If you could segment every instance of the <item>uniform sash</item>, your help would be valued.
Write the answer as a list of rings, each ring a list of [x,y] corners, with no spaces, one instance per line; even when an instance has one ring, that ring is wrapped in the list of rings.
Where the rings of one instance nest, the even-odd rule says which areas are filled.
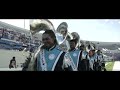
[[[58,56],[53,65],[52,70],[53,72],[54,70],[56,65],[60,57],[63,52],[64,51],[61,51]]]
[[[40,59],[41,67],[42,71],[47,71],[47,64],[45,59],[45,55],[43,54],[45,54],[43,48],[40,53]],[[53,65],[52,70],[53,72],[54,70],[56,65],[60,57],[63,52],[62,50],[58,55]]]
[[[77,64],[75,65],[74,61],[70,54],[71,53],[68,53],[68,57],[71,59],[69,60],[74,71],[77,71],[79,60],[80,55],[81,51],[79,51],[77,57]]]
[[[70,53],[66,53],[65,58],[70,63],[70,66],[72,67],[73,71],[77,71],[78,61],[79,61],[79,55],[78,55],[78,58],[77,58],[78,60],[77,60],[77,66],[75,64],[71,56],[70,56]],[[80,54],[80,53],[79,54]]]

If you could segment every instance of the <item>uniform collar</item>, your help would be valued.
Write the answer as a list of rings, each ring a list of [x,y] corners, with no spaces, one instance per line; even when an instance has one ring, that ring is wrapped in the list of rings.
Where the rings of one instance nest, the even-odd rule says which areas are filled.
[[[49,51],[53,50],[56,46],[56,45],[55,45],[50,48],[45,50]]]

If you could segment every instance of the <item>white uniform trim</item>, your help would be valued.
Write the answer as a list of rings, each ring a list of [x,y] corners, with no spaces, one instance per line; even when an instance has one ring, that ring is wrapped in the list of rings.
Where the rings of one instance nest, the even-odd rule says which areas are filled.
[[[44,50],[42,49],[40,53],[40,59],[41,67],[42,71],[47,71],[47,65],[44,54]],[[52,71],[54,71],[56,65],[60,57],[63,52],[64,51],[61,51],[58,56],[54,63],[53,68],[52,66]]]
[[[79,51],[77,62],[77,69],[78,67],[79,60],[80,54],[81,53],[83,52]],[[82,56],[82,55],[81,54],[81,56]]]
[[[42,71],[47,71],[47,66],[44,54],[44,50],[42,49],[40,53],[40,59],[41,67]]]
[[[56,65],[60,57],[63,52],[64,51],[61,51],[58,56],[54,63],[53,68],[52,66],[52,71],[54,71]]]
[[[69,60],[71,65],[73,69],[73,71],[77,71],[77,68],[73,61],[73,60],[69,54],[68,54],[70,59]]]

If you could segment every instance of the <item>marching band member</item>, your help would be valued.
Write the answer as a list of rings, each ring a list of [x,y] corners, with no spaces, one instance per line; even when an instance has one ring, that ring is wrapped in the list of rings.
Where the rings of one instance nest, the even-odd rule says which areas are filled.
[[[39,19],[35,20],[31,20],[30,24],[30,28],[31,34],[32,36],[39,32],[43,30],[45,31],[42,35],[42,43],[34,53],[32,57],[28,66],[27,71],[67,71],[65,70],[70,71],[72,70],[70,66],[69,67],[70,63],[68,62],[69,60],[69,58],[66,52],[66,49],[65,51],[62,49],[65,49],[61,47],[61,43],[62,45],[64,41],[66,41],[67,32],[67,28],[68,26],[66,22],[61,23],[58,27],[57,30],[55,30],[54,25],[47,19]],[[61,32],[61,31],[65,31],[66,32]],[[65,44],[66,46],[66,43]]]
[[[79,67],[80,71],[89,71],[89,60],[87,59],[88,51],[87,53],[85,45],[81,45],[80,48],[82,56],[81,54],[81,56],[80,69]]]
[[[104,58],[102,53],[99,49],[97,52],[97,61],[99,64],[99,71],[103,70],[107,70],[105,68]]]
[[[99,49],[97,52],[97,60],[101,61],[100,62],[104,61],[104,58],[102,53]]]
[[[94,71],[94,64],[97,60],[96,56],[94,52],[94,50],[90,50],[88,55],[87,56],[88,61],[89,59],[89,63],[90,71]]]
[[[42,41],[44,45],[42,46],[40,51],[37,55],[36,62],[36,67],[37,65],[36,70],[39,71],[64,71],[65,69],[65,68],[69,68],[66,70],[70,70],[69,67],[66,66],[66,67],[65,66],[64,64],[66,60],[65,60],[67,56],[66,56],[65,52],[60,49],[57,43],[56,37],[54,32],[52,30],[48,30],[44,32],[42,36]]]
[[[81,54],[80,56],[81,51],[80,50],[76,48],[77,41],[74,39],[72,40],[70,40],[70,49],[68,53],[68,55],[70,59],[70,63],[71,65],[70,66],[72,67],[73,71],[78,71],[79,70],[80,58]]]

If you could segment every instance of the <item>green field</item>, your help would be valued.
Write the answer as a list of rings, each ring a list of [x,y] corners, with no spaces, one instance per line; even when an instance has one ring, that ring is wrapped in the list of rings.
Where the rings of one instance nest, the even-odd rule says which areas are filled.
[[[17,65],[21,65],[20,64],[25,62],[26,56],[30,55],[28,54],[30,53],[22,51],[8,50],[4,50],[0,49],[0,68],[8,68],[10,61],[14,55],[16,58]]]
[[[108,71],[112,71],[114,64],[114,62],[107,62],[106,65],[106,70]]]

